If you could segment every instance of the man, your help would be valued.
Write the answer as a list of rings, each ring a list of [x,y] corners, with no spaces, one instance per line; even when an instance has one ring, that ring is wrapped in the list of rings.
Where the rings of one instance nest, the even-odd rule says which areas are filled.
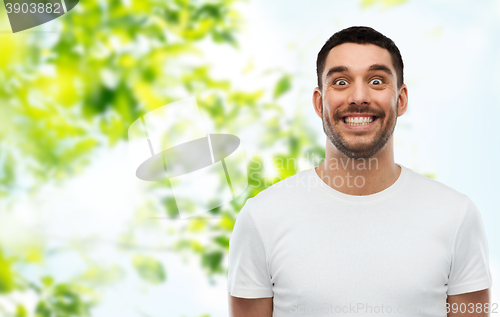
[[[403,62],[399,51],[393,41],[369,27],[351,27],[336,33],[327,41],[319,53],[317,61],[318,87],[314,90],[313,103],[316,113],[322,118],[323,128],[327,137],[325,159],[320,165],[278,182],[247,201],[239,214],[230,240],[228,282],[230,316],[238,317],[249,316],[276,317],[300,315],[317,316],[345,315],[454,316],[488,316],[489,290],[492,284],[490,272],[486,236],[479,211],[467,196],[394,162],[393,133],[397,119],[407,110],[408,92],[403,80]]]

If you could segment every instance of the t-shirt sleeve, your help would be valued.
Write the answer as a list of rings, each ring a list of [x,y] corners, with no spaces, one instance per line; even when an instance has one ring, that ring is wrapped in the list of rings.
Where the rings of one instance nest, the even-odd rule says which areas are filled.
[[[273,293],[271,285],[271,281],[268,268],[268,257],[264,242],[260,231],[251,213],[251,202],[252,198],[248,199],[237,217],[235,224],[229,243],[228,268],[228,276],[227,289],[230,294],[235,297],[248,298],[256,298],[273,297]]]
[[[453,295],[472,292],[489,288],[493,285],[489,267],[489,256],[487,239],[480,212],[473,202],[467,196],[465,213],[455,235],[452,251],[452,259],[451,268],[448,281],[448,295]]]

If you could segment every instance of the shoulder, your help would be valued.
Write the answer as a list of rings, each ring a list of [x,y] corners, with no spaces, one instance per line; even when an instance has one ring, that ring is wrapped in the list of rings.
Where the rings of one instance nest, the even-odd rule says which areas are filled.
[[[309,177],[311,170],[303,170],[287,178],[281,180],[275,183],[263,190],[253,197],[248,199],[247,202],[252,213],[256,217],[261,217],[265,214],[268,215],[277,213],[282,210],[286,209],[288,205],[297,203],[306,200],[307,191],[309,184]]]
[[[408,182],[407,187],[417,199],[423,199],[430,200],[436,203],[442,203],[455,205],[458,204],[464,206],[469,198],[468,196],[449,186],[435,179],[433,179],[407,168],[408,178]]]
[[[311,170],[310,169],[301,171],[287,178],[281,180],[273,184],[257,194],[254,198],[253,201],[265,202],[271,200],[275,200],[278,198],[292,194],[302,193],[308,186],[308,176]]]

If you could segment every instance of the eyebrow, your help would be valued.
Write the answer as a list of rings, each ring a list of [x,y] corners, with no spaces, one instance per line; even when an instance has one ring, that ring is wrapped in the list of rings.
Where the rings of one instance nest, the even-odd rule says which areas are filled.
[[[372,64],[368,69],[368,71],[379,71],[377,70],[383,71],[389,75],[389,76],[394,77],[394,76],[391,70],[386,65],[382,64]],[[329,69],[326,75],[326,82],[328,82],[328,79],[335,73],[347,72],[350,70],[346,67],[344,66],[337,66]]]

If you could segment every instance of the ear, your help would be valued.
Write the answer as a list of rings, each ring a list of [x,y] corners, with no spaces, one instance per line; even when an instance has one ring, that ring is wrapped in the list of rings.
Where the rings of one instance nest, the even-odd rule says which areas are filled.
[[[314,108],[315,111],[320,118],[322,118],[322,97],[320,89],[317,86],[314,90],[312,100]]]
[[[398,112],[398,117],[402,115],[406,112],[408,103],[408,93],[407,86],[404,84],[403,84],[400,89],[400,91],[398,97],[399,101]]]

